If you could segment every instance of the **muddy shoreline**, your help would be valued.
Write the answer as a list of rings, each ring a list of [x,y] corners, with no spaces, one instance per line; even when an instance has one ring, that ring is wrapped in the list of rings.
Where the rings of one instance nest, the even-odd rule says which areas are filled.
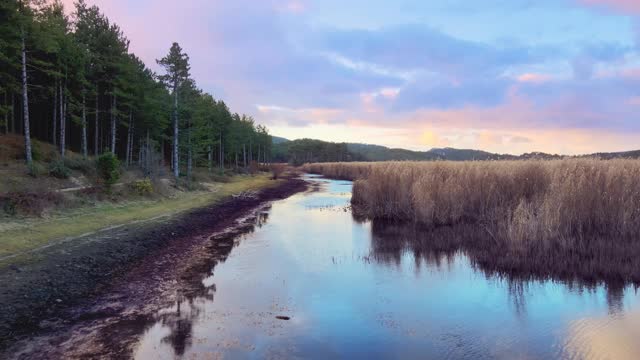
[[[195,291],[189,275],[199,273],[217,259],[211,259],[211,247],[222,249],[225,257],[233,246],[233,237],[246,230],[244,219],[258,216],[261,208],[271,201],[285,198],[307,188],[307,182],[297,178],[287,178],[279,186],[263,189],[250,196],[232,197],[214,205],[194,210],[174,217],[156,220],[141,224],[134,224],[92,235],[74,242],[56,245],[22,263],[16,262],[10,266],[0,265],[0,303],[4,305],[0,313],[0,354],[5,353],[7,357],[28,358],[51,358],[72,356],[77,348],[75,356],[108,357],[127,357],[131,344],[127,343],[127,332],[121,330],[90,348],[73,344],[73,328],[81,328],[85,338],[91,338],[85,333],[108,331],[109,319],[116,315],[132,324],[127,328],[133,333],[140,331],[139,327],[144,326],[146,317],[169,302]],[[48,349],[45,353],[41,352],[43,347]]]

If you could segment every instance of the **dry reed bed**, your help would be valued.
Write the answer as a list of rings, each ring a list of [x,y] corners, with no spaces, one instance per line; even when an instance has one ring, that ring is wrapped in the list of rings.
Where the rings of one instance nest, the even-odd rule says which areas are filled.
[[[640,160],[567,159],[551,161],[406,162],[360,163],[330,163],[305,165],[303,170],[331,177],[354,180],[352,203],[369,218],[408,220],[430,226],[472,223],[487,225],[487,229],[516,240],[537,239],[552,239],[598,235],[615,236],[640,236]]]

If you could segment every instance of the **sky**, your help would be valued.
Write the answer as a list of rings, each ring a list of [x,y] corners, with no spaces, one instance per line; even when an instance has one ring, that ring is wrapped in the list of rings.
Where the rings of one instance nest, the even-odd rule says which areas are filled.
[[[441,147],[470,148],[517,154],[534,151],[569,154],[640,149],[640,1],[636,0],[314,0],[88,0],[121,27],[131,42],[130,47],[151,68],[160,72],[155,60],[163,57],[175,40],[190,55],[193,77],[201,88],[227,103],[232,111],[252,115],[258,123],[266,124],[272,134],[292,139],[308,137],[330,141],[360,142],[419,150]]]

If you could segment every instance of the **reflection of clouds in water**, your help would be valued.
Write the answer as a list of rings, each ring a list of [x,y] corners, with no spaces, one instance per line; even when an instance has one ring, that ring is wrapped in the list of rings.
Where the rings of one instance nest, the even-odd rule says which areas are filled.
[[[605,316],[597,318],[586,318],[574,321],[569,325],[567,338],[563,347],[563,356],[573,359],[598,359],[635,360],[640,359],[640,310],[629,313],[620,313],[614,316]]]

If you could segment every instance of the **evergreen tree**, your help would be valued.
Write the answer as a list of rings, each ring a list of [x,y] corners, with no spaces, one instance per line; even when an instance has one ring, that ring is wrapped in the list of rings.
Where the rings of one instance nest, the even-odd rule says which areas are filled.
[[[179,131],[178,112],[179,98],[178,91],[183,82],[189,78],[190,67],[188,54],[184,53],[178,43],[173,43],[167,56],[157,61],[160,65],[164,67],[166,74],[159,78],[171,89],[174,100],[173,111],[173,144],[172,159],[174,177],[178,180],[179,175]]]

